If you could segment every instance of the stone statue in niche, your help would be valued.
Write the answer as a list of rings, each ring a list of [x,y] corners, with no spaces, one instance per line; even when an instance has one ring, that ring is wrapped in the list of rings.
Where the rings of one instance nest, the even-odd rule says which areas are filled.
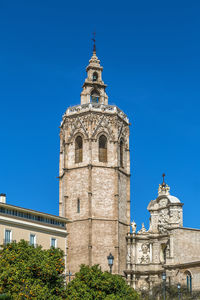
[[[150,262],[150,245],[147,243],[143,243],[141,246],[142,255],[140,261],[141,264],[146,264]]]
[[[135,233],[136,232],[136,228],[137,226],[135,222],[134,223],[134,219],[132,223],[131,222],[132,232]]]

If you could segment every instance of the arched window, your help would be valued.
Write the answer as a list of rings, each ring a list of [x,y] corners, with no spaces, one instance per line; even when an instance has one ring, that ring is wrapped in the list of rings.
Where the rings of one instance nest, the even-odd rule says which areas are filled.
[[[94,72],[92,76],[92,80],[93,82],[97,81],[98,77],[98,73],[96,72]]]
[[[83,150],[83,144],[81,136],[78,136],[75,141],[75,163],[77,163],[82,162],[83,158],[83,153],[82,148]]]
[[[98,103],[99,101],[100,94],[99,93],[97,90],[93,90],[91,94],[91,102],[94,103]]]
[[[190,272],[188,271],[184,274],[186,274],[186,279],[187,289],[191,294],[192,290],[192,277]]]
[[[101,135],[99,138],[99,161],[102,162],[107,162],[107,139],[105,135]]]
[[[80,199],[78,197],[77,202],[77,213],[80,213]]]
[[[123,156],[124,148],[124,144],[122,138],[120,141],[120,167],[124,168],[123,167],[123,161],[124,157]]]

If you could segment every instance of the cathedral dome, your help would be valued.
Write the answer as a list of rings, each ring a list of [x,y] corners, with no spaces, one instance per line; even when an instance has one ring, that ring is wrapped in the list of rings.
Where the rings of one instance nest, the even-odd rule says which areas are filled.
[[[170,195],[168,195],[167,198],[169,199],[170,203],[180,203],[180,201],[177,197]]]

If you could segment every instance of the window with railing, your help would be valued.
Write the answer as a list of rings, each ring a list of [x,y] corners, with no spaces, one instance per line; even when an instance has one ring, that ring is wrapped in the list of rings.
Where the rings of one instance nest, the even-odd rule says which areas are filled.
[[[31,220],[40,222],[49,224],[58,226],[63,227],[65,226],[65,223],[52,218],[45,217],[33,214],[34,213],[27,213],[14,209],[7,208],[3,207],[0,207],[0,213],[2,213],[4,214],[18,217]]]

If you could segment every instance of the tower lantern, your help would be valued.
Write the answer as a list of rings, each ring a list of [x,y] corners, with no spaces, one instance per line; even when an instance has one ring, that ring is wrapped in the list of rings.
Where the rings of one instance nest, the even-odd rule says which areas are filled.
[[[100,64],[100,61],[96,55],[96,47],[94,42],[93,54],[90,60],[89,59],[89,64],[86,69],[87,75],[87,77],[82,87],[83,89],[81,93],[81,104],[92,103],[98,103],[106,105],[108,104],[108,97],[105,91],[107,85],[103,82],[102,78],[102,74],[103,68]]]

